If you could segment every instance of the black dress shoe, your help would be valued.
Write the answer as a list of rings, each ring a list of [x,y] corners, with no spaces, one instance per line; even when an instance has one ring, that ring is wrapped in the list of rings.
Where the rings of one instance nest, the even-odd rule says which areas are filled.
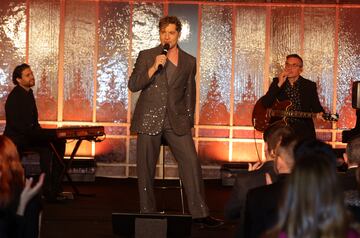
[[[223,225],[225,221],[209,216],[206,217],[202,218],[197,218],[193,219],[193,223],[200,226],[200,227],[205,228],[217,228]]]

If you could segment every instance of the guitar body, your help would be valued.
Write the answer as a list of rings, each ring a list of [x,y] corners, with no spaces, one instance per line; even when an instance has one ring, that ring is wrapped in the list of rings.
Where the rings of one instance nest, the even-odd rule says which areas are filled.
[[[287,100],[281,101],[276,100],[271,108],[265,108],[262,103],[262,97],[256,103],[253,110],[252,117],[252,122],[255,129],[262,132],[268,127],[273,124],[281,123],[287,126],[287,118],[312,118],[316,117],[316,113],[309,112],[295,111],[290,110],[292,105],[291,101]],[[322,116],[324,120],[331,121],[338,121],[339,115],[337,114],[323,113]]]
[[[272,124],[278,123],[282,123],[285,125],[287,125],[286,117],[273,117],[271,114],[272,110],[287,110],[291,107],[291,103],[289,100],[281,101],[276,100],[272,107],[270,108],[265,108],[261,102],[261,97],[256,103],[253,110],[252,117],[252,122],[255,129],[262,132],[268,127]]]

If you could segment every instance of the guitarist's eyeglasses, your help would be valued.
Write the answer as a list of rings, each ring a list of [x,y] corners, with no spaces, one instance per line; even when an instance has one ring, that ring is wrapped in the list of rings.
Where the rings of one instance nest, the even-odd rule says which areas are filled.
[[[297,64],[293,64],[285,63],[285,67],[287,68],[291,68],[302,67],[302,66]]]

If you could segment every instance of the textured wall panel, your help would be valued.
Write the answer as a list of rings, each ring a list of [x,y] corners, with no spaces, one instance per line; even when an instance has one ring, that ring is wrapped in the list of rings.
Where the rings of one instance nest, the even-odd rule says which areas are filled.
[[[273,7],[271,11],[271,21],[270,56],[270,79],[277,76],[281,71],[284,67],[285,59],[286,55],[294,53],[300,54],[301,44],[300,34],[301,22],[301,8],[289,7]]]
[[[262,143],[258,142],[259,143],[251,142],[234,142],[233,145],[233,150],[232,161],[234,162],[243,161],[248,162],[259,161],[265,159],[263,156],[262,151],[263,153],[263,148]]]
[[[128,91],[127,87],[128,77],[128,66],[130,51],[129,52],[130,40],[129,31],[130,21],[130,5],[125,3],[107,2],[100,3],[99,18],[99,46],[97,76],[97,121],[126,122],[128,105]]]
[[[66,1],[65,17],[64,50],[64,101],[63,116],[64,120],[79,121],[92,121],[94,86],[94,52],[95,48],[96,16],[96,2],[72,1]]]
[[[112,135],[127,135],[127,127],[123,126],[125,127],[113,126],[106,126],[105,128],[105,132],[108,136],[109,134]]]
[[[136,150],[137,142],[136,138],[130,138],[129,155],[129,163],[132,164],[136,164]]]
[[[359,1],[357,0],[339,0],[339,3],[354,3],[359,4]]]
[[[57,0],[50,1],[42,0],[30,1],[30,14],[29,49],[29,63],[31,66],[35,77],[36,83],[34,88],[40,120],[50,120],[57,121],[58,79],[59,35],[60,19],[60,2]]]
[[[233,130],[233,138],[253,139],[263,139],[263,133],[255,130],[252,126],[252,128],[249,127],[249,130]]]
[[[80,156],[87,157],[91,157],[92,155],[92,142],[84,140],[81,144],[76,154],[76,156],[82,157]],[[72,152],[76,144],[77,140],[68,140],[66,144],[66,155],[71,155]]]
[[[139,51],[154,47],[160,44],[159,37],[159,33],[158,24],[159,20],[163,15],[163,5],[158,3],[134,3],[133,7],[132,18],[132,47],[131,52],[133,63],[134,65],[139,52]],[[132,115],[135,108],[135,105],[139,96],[139,93],[131,93],[131,109]]]
[[[201,85],[200,90],[200,115],[199,124],[229,125],[230,95],[231,69],[232,61],[232,8],[225,6],[202,6],[202,20],[200,66]]]
[[[202,175],[203,179],[210,179],[219,178],[221,177],[221,173],[219,168],[213,167],[215,168],[203,168],[202,171]]]
[[[332,112],[334,87],[333,83],[334,77],[334,58],[335,40],[334,42],[335,34],[335,8],[304,8],[304,53],[303,57],[304,63],[304,69],[303,76],[317,83],[318,87],[318,93],[320,101],[325,111]],[[332,123],[319,121],[317,119],[316,124],[316,128],[332,128]]]
[[[305,3],[310,3],[308,4],[315,3],[326,3],[324,4],[328,3],[333,4],[337,3],[337,0],[305,0]],[[341,3],[341,0],[340,1]]]
[[[129,169],[129,177],[133,177],[137,176],[137,174],[136,167],[130,166]]]
[[[360,9],[358,8],[352,9],[346,8],[344,9],[340,9],[340,18],[339,41],[338,75],[337,88],[337,110],[340,115],[340,119],[337,125],[340,128],[353,128],[355,125],[355,117],[356,119],[355,110],[351,106],[351,86],[353,81],[360,81],[360,30],[359,26],[360,18]]]
[[[171,150],[169,146],[165,146],[163,147],[165,150],[165,164],[168,165],[170,164],[171,165],[177,164],[177,162],[174,156],[171,151]],[[161,151],[159,152],[163,154],[160,154],[160,157],[164,156],[163,151]],[[160,164],[160,161],[159,162]]]
[[[217,141],[199,141],[198,148],[198,156],[201,161],[201,164],[206,165],[215,165],[220,161],[227,161],[230,159],[228,158],[229,152],[229,142]]]
[[[124,166],[109,166],[106,164],[98,164],[96,170],[96,176],[103,177],[120,177],[124,178],[128,177],[126,173],[126,167]]]
[[[235,65],[234,72],[235,76],[234,85],[234,125],[252,125],[251,118],[254,102],[264,94],[263,89],[264,74],[265,52],[266,15],[266,9],[261,7],[247,8],[236,8],[236,21],[235,56]]]
[[[13,87],[11,75],[15,66],[24,62],[25,60],[26,34],[26,1],[14,1],[2,0],[0,3],[0,105],[4,105],[8,94]],[[4,107],[0,106],[0,119],[5,119],[5,114]]]
[[[230,134],[230,131],[227,129],[206,129],[200,128],[198,134],[199,137],[210,137],[215,138],[213,137],[220,138],[228,138]]]
[[[119,139],[107,138],[107,139],[101,142],[95,144],[95,152],[96,156],[95,158],[97,162],[106,163],[126,163],[126,140],[124,139]]]
[[[197,56],[198,36],[198,5],[186,5],[170,4],[168,11],[169,15],[173,15],[178,17],[182,23],[182,30],[180,39],[179,44],[182,49],[195,57]]]

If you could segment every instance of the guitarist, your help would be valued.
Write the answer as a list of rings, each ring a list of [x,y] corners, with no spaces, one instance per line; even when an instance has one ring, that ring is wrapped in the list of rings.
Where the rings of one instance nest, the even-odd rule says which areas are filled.
[[[291,102],[290,107],[286,110],[294,111],[311,112],[316,114],[316,119],[323,119],[322,117],[324,110],[320,103],[317,91],[316,83],[304,78],[300,75],[303,70],[303,60],[298,54],[291,54],[286,57],[285,68],[279,75],[277,78],[274,78],[267,93],[262,97],[261,102],[265,108],[270,108],[278,101],[282,101],[287,100]],[[289,118],[286,119],[287,124],[294,129],[295,133],[303,139],[315,139],[316,137],[314,124],[312,118]],[[277,120],[272,118],[272,123]]]

